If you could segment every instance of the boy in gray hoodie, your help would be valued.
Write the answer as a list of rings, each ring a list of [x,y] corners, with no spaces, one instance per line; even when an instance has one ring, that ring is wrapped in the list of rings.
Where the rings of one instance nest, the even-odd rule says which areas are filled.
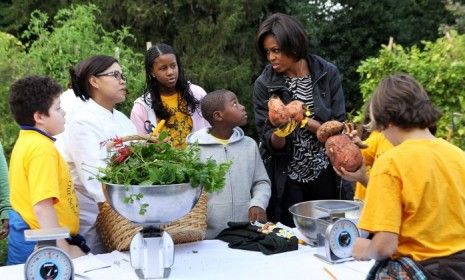
[[[266,211],[271,193],[270,181],[266,171],[256,143],[252,138],[245,136],[243,130],[238,127],[247,124],[247,114],[244,106],[240,104],[236,96],[233,92],[225,90],[217,90],[206,95],[201,102],[201,111],[204,118],[210,123],[212,127],[199,130],[191,134],[187,138],[188,144],[198,143],[201,150],[201,160],[211,158],[220,163],[230,160],[232,165],[227,174],[225,187],[220,191],[210,194],[208,200],[206,239],[214,239],[220,231],[228,227],[227,222],[232,221],[236,222],[251,221],[266,221]]]

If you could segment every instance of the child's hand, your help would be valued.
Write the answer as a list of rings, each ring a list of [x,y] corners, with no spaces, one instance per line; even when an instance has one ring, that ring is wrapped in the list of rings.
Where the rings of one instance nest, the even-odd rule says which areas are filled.
[[[9,219],[6,219],[2,220],[2,228],[0,228],[0,240],[3,239],[4,239],[8,236],[9,230]]]
[[[367,261],[371,259],[369,258],[368,254],[368,250],[371,242],[371,240],[363,238],[357,238],[354,243],[354,245],[352,249],[352,256],[353,256],[355,260],[363,261]]]
[[[368,182],[368,177],[366,173],[366,167],[364,162],[363,162],[360,168],[354,172],[350,172],[341,167],[341,170],[339,170],[333,167],[333,168],[338,175],[344,179],[348,181],[352,182],[356,181],[361,183],[362,185],[367,186]]]
[[[355,144],[361,149],[367,148],[368,146],[364,143],[363,142],[358,135],[358,133],[354,126],[354,124],[350,123],[344,123],[344,128],[343,133],[349,136],[349,137],[352,141]]]
[[[248,215],[249,221],[255,221],[266,222],[267,220],[266,214],[265,210],[257,206],[254,206],[250,208],[249,209]]]

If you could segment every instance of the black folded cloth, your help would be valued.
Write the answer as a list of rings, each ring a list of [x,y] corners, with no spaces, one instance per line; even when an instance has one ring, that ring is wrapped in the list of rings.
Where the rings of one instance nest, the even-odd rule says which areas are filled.
[[[65,239],[68,243],[68,244],[77,246],[86,254],[90,252],[90,248],[87,246],[85,238],[81,235],[79,234],[75,234],[77,235],[72,236],[69,238],[65,238]]]
[[[259,251],[266,255],[268,255],[290,251],[297,250],[298,248],[298,239],[294,236],[287,238],[277,235],[276,230],[280,230],[278,228],[267,234],[258,231],[260,227],[250,224],[250,222],[228,222],[229,227],[218,234],[217,239],[227,242],[229,247],[235,249],[240,249],[254,251]]]

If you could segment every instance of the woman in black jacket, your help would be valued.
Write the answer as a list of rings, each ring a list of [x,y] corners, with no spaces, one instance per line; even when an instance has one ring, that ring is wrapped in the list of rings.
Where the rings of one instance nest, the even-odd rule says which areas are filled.
[[[343,121],[345,117],[345,103],[341,83],[341,78],[337,68],[332,64],[318,56],[309,54],[307,36],[301,24],[293,17],[279,13],[270,16],[260,25],[256,38],[257,48],[260,56],[269,63],[255,82],[253,99],[256,125],[264,152],[264,158],[267,169],[273,184],[272,189],[272,195],[267,211],[268,219],[272,221],[279,221],[290,226],[294,225],[291,215],[287,209],[294,204],[303,201],[323,199],[338,199],[340,179],[335,173],[325,153],[324,145],[316,139],[316,130],[322,123],[332,119]],[[303,128],[299,126],[285,129],[286,133],[272,126],[268,119],[268,100],[272,94],[278,95],[285,104],[293,100],[300,100],[307,106],[311,113],[307,123]]]

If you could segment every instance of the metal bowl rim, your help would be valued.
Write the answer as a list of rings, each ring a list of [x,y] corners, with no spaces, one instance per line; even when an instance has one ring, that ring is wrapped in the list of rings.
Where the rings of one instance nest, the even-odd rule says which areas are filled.
[[[356,201],[346,200],[327,199],[325,200],[317,200],[305,201],[298,203],[295,204],[289,207],[288,210],[292,215],[302,218],[311,219],[317,219],[319,218],[306,216],[299,214],[298,214],[292,211],[295,207],[296,208],[301,205],[304,204],[321,202],[322,201],[346,201],[354,202],[354,204],[358,203]],[[314,209],[320,211],[322,210]]]

